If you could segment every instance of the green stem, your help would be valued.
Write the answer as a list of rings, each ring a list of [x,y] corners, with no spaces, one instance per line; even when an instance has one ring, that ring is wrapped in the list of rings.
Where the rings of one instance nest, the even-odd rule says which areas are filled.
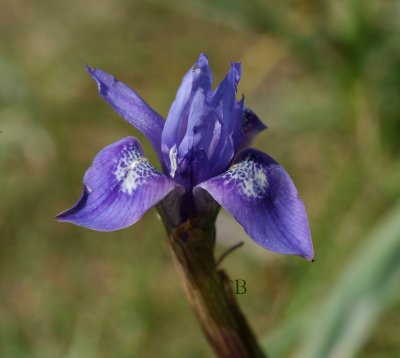
[[[198,217],[191,219],[176,227],[170,224],[167,216],[160,207],[159,212],[162,218],[168,234],[167,243],[190,304],[195,315],[209,343],[218,357],[231,358],[254,357],[266,357],[259,346],[255,337],[240,309],[231,287],[227,274],[222,270],[217,268],[214,256],[215,228],[213,220]]]

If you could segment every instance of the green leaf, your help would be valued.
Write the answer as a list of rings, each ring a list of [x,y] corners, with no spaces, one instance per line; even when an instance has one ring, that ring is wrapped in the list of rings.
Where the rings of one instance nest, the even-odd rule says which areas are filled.
[[[315,310],[309,314],[315,314],[304,339],[298,357],[316,358],[323,357],[352,357],[361,349],[379,316],[392,301],[399,296],[398,285],[400,281],[400,202],[394,209],[390,211],[372,231],[366,240],[365,244],[350,263],[320,311]]]

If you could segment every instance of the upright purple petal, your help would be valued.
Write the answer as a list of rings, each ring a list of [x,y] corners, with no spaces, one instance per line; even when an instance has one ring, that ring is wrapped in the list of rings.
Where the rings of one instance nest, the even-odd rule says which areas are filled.
[[[311,261],[314,255],[307,216],[304,206],[290,177],[280,165],[267,155],[254,149],[248,149],[240,154],[236,164],[223,174],[208,180],[198,185],[195,189],[201,188],[205,190],[242,225],[247,234],[259,245],[265,248],[278,253],[298,255]]]
[[[243,139],[243,125],[245,113],[244,108],[244,96],[242,96],[241,100],[235,103],[234,114],[234,120],[235,124],[234,129],[232,135],[232,137],[234,145],[234,153],[238,153],[241,148],[241,144]]]
[[[180,186],[156,170],[143,155],[140,144],[134,137],[127,137],[108,146],[98,153],[83,179],[84,188],[81,198],[72,208],[58,215],[57,220],[71,222],[75,224],[99,231],[111,231],[121,229],[131,225],[138,221],[148,209],[155,205],[173,190]]]
[[[222,172],[228,168],[234,155],[234,150],[233,141],[225,126],[209,103],[207,96],[203,91],[196,91],[193,97],[189,113],[187,128],[184,138],[177,148],[176,156],[170,156],[170,161],[172,170],[170,174],[177,181],[188,189],[193,187],[197,184]]]
[[[209,165],[208,170],[209,175],[208,178],[212,177],[219,174],[228,168],[234,156],[234,143],[231,135],[229,134],[222,121],[218,120],[221,127],[219,135],[219,140],[209,161]]]
[[[198,90],[207,93],[211,90],[212,76],[208,63],[208,59],[205,54],[201,54],[197,61],[184,77],[177,93],[175,100],[171,106],[167,118],[162,134],[162,149],[167,166],[169,166],[170,160],[169,161],[170,152],[174,145],[178,146],[184,137],[187,130],[190,109],[194,95]]]
[[[210,148],[214,132],[215,124],[218,120],[215,112],[208,102],[207,95],[204,91],[200,90],[194,93],[191,106],[190,106],[187,126],[185,136],[177,148],[177,156],[176,160],[177,174],[185,173],[191,167],[191,175],[184,175],[185,180],[191,183],[186,183],[186,187],[193,187],[195,183],[198,183],[210,177],[208,169],[209,163],[208,149]],[[178,175],[176,180],[180,181]]]
[[[87,71],[96,82],[101,96],[110,104],[112,108],[126,120],[146,136],[146,138],[150,141],[162,164],[163,164],[161,150],[161,136],[165,120],[147,104],[138,94],[123,83],[114,78],[113,76],[99,69],[91,68],[87,66]]]
[[[220,107],[221,115],[222,119],[227,130],[231,135],[235,129],[236,124],[234,120],[234,114],[236,99],[237,86],[241,76],[241,63],[231,63],[231,67],[224,79],[221,82],[212,95],[211,100],[211,104],[216,107],[218,106]]]

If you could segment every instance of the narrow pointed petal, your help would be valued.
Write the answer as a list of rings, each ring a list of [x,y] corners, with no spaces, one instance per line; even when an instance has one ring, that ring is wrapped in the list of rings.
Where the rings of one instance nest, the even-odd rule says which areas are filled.
[[[221,82],[212,95],[211,99],[211,103],[214,107],[220,104],[221,116],[224,122],[226,128],[231,135],[235,127],[234,114],[236,99],[237,85],[240,80],[241,76],[241,63],[231,63],[231,67],[224,79]]]
[[[268,128],[267,127],[252,110],[247,107],[245,107],[243,112],[242,133],[240,142],[238,150],[239,151],[249,146],[257,134]]]
[[[234,120],[235,124],[233,134],[232,132],[232,137],[234,145],[234,149],[235,153],[238,153],[241,148],[240,146],[241,146],[243,135],[243,125],[245,113],[244,108],[244,96],[242,96],[241,100],[237,102],[236,102],[234,110]]]
[[[155,205],[173,190],[177,188],[177,184],[156,170],[143,155],[140,143],[134,137],[127,137],[108,146],[98,153],[84,177],[83,182],[84,187],[82,195],[78,202],[70,209],[58,215],[57,220],[69,222],[95,230],[102,231],[112,231],[127,227],[138,221],[148,209]]]
[[[96,82],[101,96],[108,102],[115,111],[136,128],[150,141],[162,163],[161,146],[161,136],[165,120],[147,104],[138,94],[123,83],[114,78],[113,76],[99,69],[91,68],[86,66],[87,71]]]
[[[232,62],[229,71],[212,94],[211,98],[211,102],[215,107],[219,103],[228,90],[229,92],[229,100],[233,105],[233,101],[231,97],[232,93],[236,94],[237,86],[241,77],[241,63],[237,62]]]
[[[223,174],[208,180],[198,185],[195,189],[202,188],[212,195],[217,202],[239,222],[247,233],[258,245],[275,252],[301,256],[310,261],[314,256],[307,216],[304,206],[290,177],[280,165],[267,155],[254,149],[248,149],[241,153],[236,164]]]

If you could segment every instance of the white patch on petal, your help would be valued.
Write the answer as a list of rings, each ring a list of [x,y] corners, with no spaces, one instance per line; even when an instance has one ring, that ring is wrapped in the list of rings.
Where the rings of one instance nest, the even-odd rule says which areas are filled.
[[[176,143],[171,149],[169,153],[170,165],[171,168],[170,173],[171,178],[174,178],[176,170],[177,170],[177,148]]]
[[[201,70],[197,65],[198,64],[195,64],[192,69],[193,72],[198,74],[199,72],[200,74]]]
[[[136,148],[130,145],[126,145],[122,150],[118,159],[116,161],[116,169],[114,172],[115,177],[119,183],[121,191],[130,195],[140,186],[146,183],[148,178],[154,176],[159,176],[160,174]]]
[[[268,180],[262,165],[252,160],[250,155],[241,162],[232,166],[229,170],[222,175],[225,185],[230,185],[234,184],[239,190],[241,194],[249,198],[262,198],[265,194],[269,185]]]
[[[219,120],[216,120],[215,123],[213,131],[212,138],[210,145],[207,151],[207,155],[208,159],[212,159],[211,158],[214,153],[215,149],[217,146],[219,142],[221,135],[222,128],[221,124]]]

